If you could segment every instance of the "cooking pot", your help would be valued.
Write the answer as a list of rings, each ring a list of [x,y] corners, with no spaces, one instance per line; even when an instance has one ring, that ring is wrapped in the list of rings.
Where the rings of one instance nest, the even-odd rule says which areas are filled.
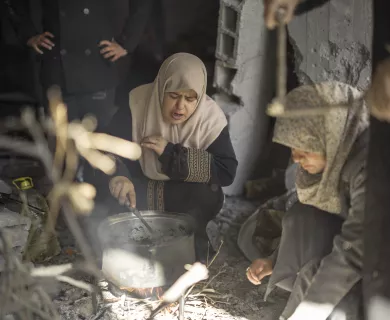
[[[120,288],[152,288],[166,286],[172,284],[185,272],[184,265],[195,263],[194,227],[195,221],[191,216],[177,213],[168,213],[156,211],[139,211],[153,230],[153,238],[139,219],[132,213],[128,212],[109,217],[102,221],[98,229],[98,235],[102,249],[102,270],[107,279]]]

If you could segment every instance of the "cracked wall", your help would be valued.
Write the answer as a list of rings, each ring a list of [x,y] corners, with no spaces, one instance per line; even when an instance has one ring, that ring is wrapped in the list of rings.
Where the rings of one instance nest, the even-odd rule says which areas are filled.
[[[329,80],[336,80],[348,83],[361,89],[366,89],[370,81],[371,69],[371,56],[370,52],[372,39],[372,0],[330,0],[328,3],[305,14],[295,17],[288,27],[290,40],[295,52],[295,71],[301,84],[305,84]]]
[[[239,163],[236,178],[232,185],[224,189],[225,193],[229,195],[237,195],[243,192],[245,182],[250,179],[263,154],[269,128],[269,119],[265,114],[266,106],[273,96],[275,77],[275,70],[273,34],[266,30],[261,14],[263,10],[262,0],[221,0],[217,43],[214,85],[218,93],[214,95],[214,99],[222,108],[227,116],[232,143]]]

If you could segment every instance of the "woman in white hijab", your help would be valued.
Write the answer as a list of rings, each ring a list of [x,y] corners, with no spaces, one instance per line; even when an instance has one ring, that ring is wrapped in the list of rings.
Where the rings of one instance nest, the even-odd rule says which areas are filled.
[[[237,162],[230,138],[225,115],[219,106],[206,94],[207,82],[207,73],[203,62],[195,56],[187,53],[178,53],[168,58],[162,65],[154,82],[137,88],[130,92],[129,106],[123,107],[113,119],[111,134],[139,143],[143,148],[143,153],[139,163],[125,162],[129,175],[120,168],[116,175],[110,182],[110,190],[113,196],[119,200],[120,204],[144,209],[186,213],[192,214],[198,223],[198,233],[205,234],[206,225],[221,209],[224,197],[221,187],[229,185],[234,181]]]
[[[362,232],[365,197],[365,162],[368,139],[368,114],[360,93],[348,85],[337,82],[327,82],[319,84],[299,87],[288,94],[286,98],[286,109],[293,111],[302,108],[323,108],[328,106],[343,105],[322,115],[296,118],[277,118],[273,140],[292,149],[292,158],[297,164],[295,183],[295,197],[288,196],[285,205],[279,248],[269,257],[252,257],[253,261],[247,271],[247,277],[254,284],[258,285],[265,276],[271,275],[267,295],[275,285],[292,292],[281,319],[298,320],[308,319],[319,320],[333,319],[345,312],[345,319],[358,320],[361,316],[359,308],[361,274],[363,250],[363,237]]]

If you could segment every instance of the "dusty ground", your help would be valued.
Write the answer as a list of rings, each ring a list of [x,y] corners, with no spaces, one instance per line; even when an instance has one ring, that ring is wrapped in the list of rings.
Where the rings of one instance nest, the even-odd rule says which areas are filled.
[[[272,293],[266,302],[263,301],[264,293],[266,288],[265,284],[255,287],[246,280],[245,270],[249,264],[241,254],[235,245],[236,238],[240,223],[254,210],[256,204],[232,198],[226,200],[225,207],[215,221],[214,228],[214,242],[224,238],[224,243],[217,258],[210,268],[210,276],[212,280],[203,294],[199,294],[199,290],[203,289],[206,283],[201,283],[196,287],[187,300],[185,308],[185,319],[192,320],[205,320],[209,319],[222,320],[277,320],[284,306],[287,296],[285,292],[276,290]],[[156,302],[144,301],[129,297],[115,297],[109,292],[105,282],[100,282],[104,298],[99,300],[99,309],[97,313],[93,314],[91,297],[83,291],[67,285],[62,285],[54,301],[58,308],[62,318],[68,320],[81,319],[98,320],[96,319],[111,320],[133,319],[138,320],[147,319],[152,309],[156,307]],[[156,316],[156,320],[169,320],[178,319],[178,305],[173,305]],[[62,236],[62,243],[64,247],[63,254],[55,259],[57,263],[76,258],[68,256],[69,248],[73,247],[72,242],[68,237]]]

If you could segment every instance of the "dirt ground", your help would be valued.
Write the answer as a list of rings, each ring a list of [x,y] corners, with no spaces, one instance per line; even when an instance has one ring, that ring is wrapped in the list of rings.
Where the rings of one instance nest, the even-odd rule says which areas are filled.
[[[224,238],[224,243],[217,257],[209,269],[210,275],[208,280],[197,285],[187,298],[185,306],[185,319],[192,320],[206,320],[210,319],[221,320],[277,320],[282,310],[288,296],[286,292],[276,289],[265,302],[264,297],[266,283],[256,287],[248,282],[244,273],[249,263],[241,254],[235,244],[240,224],[253,212],[257,204],[230,197],[226,202],[224,208],[214,221],[214,241]],[[93,312],[91,297],[85,291],[63,284],[58,289],[58,293],[53,301],[58,308],[62,319],[71,320],[79,319],[84,320],[131,320],[143,320],[148,318],[158,302],[146,300],[142,301],[129,296],[115,297],[110,293],[106,282],[102,281],[100,285],[102,290],[102,296],[99,300],[97,313]],[[69,260],[77,259],[77,255],[70,257],[69,252],[73,246],[70,239],[62,234],[61,239],[64,249],[62,254],[54,259],[52,263],[63,263]],[[154,319],[158,320],[178,320],[178,305],[174,304],[159,313]]]

